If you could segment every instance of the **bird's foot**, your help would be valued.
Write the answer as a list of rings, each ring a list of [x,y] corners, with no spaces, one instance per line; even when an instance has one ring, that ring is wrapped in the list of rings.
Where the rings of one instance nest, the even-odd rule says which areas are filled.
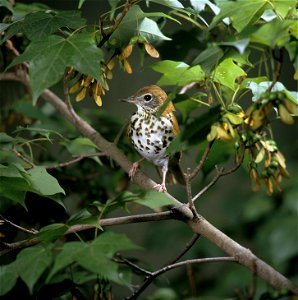
[[[164,183],[160,184],[158,184],[153,187],[153,188],[159,192],[167,192],[167,191],[166,187]]]
[[[140,166],[140,165],[139,161],[135,162],[134,162],[131,168],[132,169],[130,169],[128,174],[130,179],[132,179],[135,175],[137,171]]]

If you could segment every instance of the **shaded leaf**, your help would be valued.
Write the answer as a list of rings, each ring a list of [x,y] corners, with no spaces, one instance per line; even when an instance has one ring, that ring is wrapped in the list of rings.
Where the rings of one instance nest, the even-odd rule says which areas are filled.
[[[192,63],[193,65],[200,64],[204,71],[210,73],[214,67],[218,64],[219,61],[222,57],[224,53],[222,49],[221,48],[217,46],[213,46],[208,48],[203,51],[196,57]]]
[[[64,245],[62,250],[57,256],[54,266],[47,279],[48,282],[52,277],[56,273],[67,266],[73,263],[77,263],[84,268],[99,275],[102,278],[108,279],[121,284],[130,284],[125,280],[124,280],[119,272],[118,265],[114,262],[111,259],[116,252],[131,249],[136,249],[139,247],[131,242],[125,235],[111,232],[105,232],[101,234],[94,240],[90,243],[76,242],[69,242]]]
[[[4,265],[0,266],[0,296],[2,296],[4,295],[12,289],[16,283],[18,276],[15,271],[11,264],[7,265]]]
[[[60,11],[58,12],[48,11],[45,12],[37,12],[26,15],[24,21],[24,31],[28,38],[32,40],[39,40],[44,38],[48,35],[55,32],[62,27],[77,28],[81,27],[85,25],[86,21],[85,19],[81,18],[81,11]]]
[[[16,261],[16,270],[18,274],[27,285],[31,294],[32,294],[34,285],[38,280],[47,267],[51,264],[52,254],[50,247],[44,247],[39,245],[28,248],[24,249],[18,254]]]

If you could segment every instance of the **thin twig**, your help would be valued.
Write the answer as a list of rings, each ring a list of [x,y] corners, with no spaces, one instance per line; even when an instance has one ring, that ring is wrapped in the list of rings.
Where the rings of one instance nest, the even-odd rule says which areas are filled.
[[[281,48],[279,53],[279,57],[277,57],[273,52],[273,58],[275,59],[276,63],[275,69],[274,72],[274,77],[271,84],[270,85],[267,91],[270,92],[276,83],[279,79],[281,74],[282,64],[283,66],[284,50],[286,49],[282,48]]]
[[[206,192],[217,182],[220,177],[228,175],[236,171],[242,164],[244,157],[244,151],[243,151],[240,157],[235,165],[230,169],[224,172],[224,168],[222,168],[218,169],[217,166],[215,167],[217,172],[215,176],[210,183],[206,186],[199,192],[193,197],[193,202],[203,195]]]
[[[222,173],[221,176],[225,176],[230,174],[234,172],[239,169],[240,166],[242,165],[244,157],[244,150],[243,150],[240,157],[235,165],[230,169]]]
[[[19,158],[25,162],[30,165],[31,168],[35,168],[36,166],[32,161],[27,158],[17,150],[14,147],[12,150],[16,155]]]
[[[212,142],[209,142],[205,149],[205,150],[199,163],[193,171],[189,176],[189,180],[191,181],[200,171],[207,158],[212,146],[214,142],[215,141],[210,141]]]
[[[193,197],[193,202],[195,201],[211,188],[223,174],[224,168],[219,168],[221,169],[216,168],[217,172],[215,176],[210,183],[206,186],[199,192]]]
[[[102,152],[98,152],[96,153],[86,154],[82,154],[78,156],[71,160],[52,165],[41,165],[46,169],[54,169],[66,167],[73,164],[78,162],[83,159],[88,158],[96,157],[101,156],[107,156],[107,154]]]
[[[197,234],[195,233],[185,246],[183,250],[177,255],[166,264],[164,265],[170,265],[176,263],[183,255],[189,251],[196,242],[200,236],[200,234]]]
[[[148,276],[153,274],[147,270],[146,270],[135,264],[129,260],[123,257],[119,254],[117,254],[116,258],[113,259],[115,262],[125,264],[131,267],[135,270],[139,272]]]
[[[129,10],[131,6],[133,1],[129,0],[127,0],[121,13],[121,15],[115,22],[110,32],[104,36],[103,37],[101,41],[99,42],[98,47],[101,48],[109,39],[114,32],[119,26],[122,21]]]
[[[129,123],[129,120],[127,120],[122,127],[121,127],[114,140],[113,142],[116,146],[118,144],[121,137],[123,133],[127,127]]]
[[[189,207],[192,212],[194,217],[197,218],[198,218],[198,214],[194,205],[193,199],[192,196],[192,192],[190,178],[190,168],[187,168],[187,170],[186,175],[184,172],[183,174],[186,187],[187,196],[188,202]]]
[[[191,264],[207,263],[212,262],[237,262],[236,258],[232,257],[216,257],[212,258],[192,259],[168,265],[152,273],[143,283],[139,288],[139,289],[135,291],[132,295],[126,298],[126,300],[130,300],[135,299],[142,293],[155,278],[170,270],[186,265]]]
[[[22,231],[30,234],[34,234],[38,233],[38,231],[34,229],[28,229],[16,224],[9,220],[5,218],[1,215],[0,216],[5,222],[18,229]]]

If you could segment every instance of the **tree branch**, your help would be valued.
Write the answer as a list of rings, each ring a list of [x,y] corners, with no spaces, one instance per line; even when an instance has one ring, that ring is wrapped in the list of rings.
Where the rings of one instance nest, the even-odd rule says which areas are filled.
[[[5,218],[1,215],[0,216],[6,223],[7,223],[21,231],[26,232],[24,233],[34,234],[38,233],[38,231],[34,229],[28,229],[16,224],[9,220]]]
[[[170,219],[179,219],[179,215],[176,214],[175,210],[168,211],[156,213],[127,216],[112,218],[108,218],[99,220],[99,226],[103,227],[110,226],[128,224],[139,223],[153,221],[160,221]],[[36,245],[42,241],[37,237],[13,243],[1,243],[7,248],[0,251],[0,257],[14,250],[20,249],[31,246]],[[64,234],[65,235],[82,231],[94,228],[94,225],[84,224],[75,225],[70,227]],[[24,228],[9,221],[2,217],[3,219],[19,229],[24,231]],[[36,234],[40,233],[36,230],[35,230],[29,233]]]
[[[199,173],[208,156],[209,153],[214,142],[215,141],[210,141],[212,142],[209,142],[205,149],[205,150],[199,163],[190,175],[189,178],[190,181]]]
[[[212,258],[192,259],[168,265],[152,273],[147,278],[139,288],[139,289],[135,291],[132,295],[126,298],[126,300],[130,300],[137,299],[138,296],[151,284],[154,279],[166,272],[175,268],[191,264],[207,263],[212,262],[236,262],[237,260],[233,257],[216,257]]]

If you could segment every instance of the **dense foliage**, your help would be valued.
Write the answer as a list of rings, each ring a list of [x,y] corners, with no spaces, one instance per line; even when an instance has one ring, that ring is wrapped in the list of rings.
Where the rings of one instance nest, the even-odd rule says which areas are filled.
[[[192,231],[182,223],[166,221],[141,225],[133,224],[129,230],[118,217],[119,231],[104,226],[117,224],[117,217],[145,213],[150,209],[157,214],[175,203],[167,195],[132,185],[123,169],[111,159],[111,154],[69,123],[71,117],[58,114],[48,100],[53,94],[43,94],[49,87],[64,99],[69,111],[74,110],[133,161],[137,158],[125,135],[125,121],[118,117],[119,103],[114,103],[110,112],[105,105],[118,74],[123,71],[129,76],[145,66],[143,73],[153,71],[161,75],[156,84],[169,91],[168,98],[175,104],[181,131],[168,150],[170,155],[182,150],[183,165],[186,175],[203,161],[198,177],[188,182],[195,193],[191,199],[183,187],[169,187],[170,193],[184,203],[200,200],[197,209],[229,235],[246,245],[285,276],[297,282],[297,211],[297,190],[295,179],[296,147],[293,126],[298,104],[295,82],[298,78],[298,34],[296,0],[189,0],[108,0],[98,8],[98,19],[92,24],[82,16],[81,10],[90,3],[86,0],[80,0],[76,10],[57,10],[40,3],[26,5],[16,1],[0,0],[2,22],[0,26],[1,60],[0,196],[1,204],[1,252],[0,295],[14,300],[21,293],[26,298],[48,299],[73,297],[80,299],[122,299],[136,291],[148,299],[204,299],[208,297],[234,297],[240,299],[279,299],[291,294],[288,290],[272,290],[262,281],[251,280],[251,273],[226,261],[216,268],[213,264],[196,265],[186,264],[167,281],[157,273],[147,271],[161,268],[185,247]],[[186,254],[187,258],[218,257],[222,252],[201,237]],[[155,288],[148,292],[137,289],[147,275],[154,280]]]

